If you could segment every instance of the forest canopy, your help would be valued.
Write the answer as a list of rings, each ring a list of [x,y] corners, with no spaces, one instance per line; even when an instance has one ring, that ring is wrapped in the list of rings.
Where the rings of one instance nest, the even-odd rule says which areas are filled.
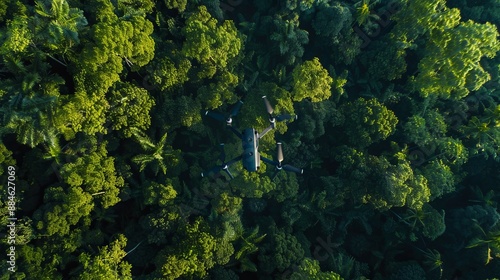
[[[352,279],[356,280],[497,279],[500,274],[500,45],[499,41],[500,7],[499,1],[315,0],[252,1],[214,0],[115,0],[21,0],[0,2],[0,160],[2,279]],[[249,171],[242,161],[242,130],[252,128],[263,134],[256,151],[264,158],[256,171]]]

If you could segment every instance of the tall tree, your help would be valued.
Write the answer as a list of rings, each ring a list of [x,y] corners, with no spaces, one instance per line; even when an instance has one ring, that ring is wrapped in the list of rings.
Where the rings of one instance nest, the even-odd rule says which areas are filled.
[[[382,104],[375,99],[364,100],[364,98],[360,98],[353,102],[350,102],[343,107],[343,112],[345,117],[345,121],[344,125],[346,134],[349,138],[350,143],[358,147],[366,147],[373,143],[383,140],[393,133],[396,127],[398,120],[393,111],[389,110]]]
[[[90,221],[88,217],[94,206],[92,199],[92,195],[86,192],[80,187],[64,187],[61,185],[54,185],[46,189],[44,196],[44,205],[35,211],[34,216],[35,225],[38,231],[49,236],[57,234],[63,236],[70,234],[70,229],[80,222],[87,225]]]
[[[231,59],[235,58],[239,53],[243,46],[242,40],[233,22],[228,19],[221,24],[208,13],[206,6],[199,6],[197,12],[192,14],[186,21],[186,25],[183,29],[183,33],[186,39],[185,43],[183,44],[182,51],[188,58],[194,59],[202,66],[197,75],[201,78],[210,78],[214,76],[216,72],[226,68]]]
[[[418,64],[419,73],[414,79],[415,88],[421,95],[426,96],[434,94],[444,98],[462,98],[468,95],[470,91],[476,91],[490,79],[490,75],[484,70],[480,63],[482,57],[493,58],[500,49],[500,44],[497,39],[498,35],[497,29],[495,25],[489,23],[479,24],[472,21],[468,21],[449,28],[438,28],[431,30],[424,57]]]
[[[83,271],[79,274],[79,279],[132,279],[131,269],[132,267],[127,261],[122,260],[127,254],[124,250],[128,239],[123,235],[120,234],[116,239],[108,245],[104,246],[99,250],[99,254],[95,256],[87,253],[82,253],[79,257],[79,262],[81,263]]]
[[[126,137],[132,137],[132,128],[139,128],[145,130],[151,125],[150,116],[150,110],[155,104],[155,102],[149,94],[147,90],[136,86],[130,83],[117,82],[107,95],[107,99],[110,105],[110,109],[108,114],[108,118],[110,123],[111,129],[120,131]]]
[[[286,65],[293,65],[304,55],[304,46],[309,42],[308,33],[307,31],[299,28],[300,21],[298,14],[293,13],[287,17],[280,15],[275,16],[270,23],[271,27],[274,32],[270,33],[270,38],[277,51],[279,56],[283,57]]]
[[[440,0],[436,1],[432,0],[426,0],[424,1],[404,1],[402,9],[399,11],[392,17],[397,23],[391,33],[391,37],[397,41],[405,43],[412,43],[420,36],[434,29],[443,29],[452,28],[458,24],[460,19],[460,11],[455,8],[450,9],[446,5],[446,0]]]
[[[211,268],[216,264],[215,260],[216,240],[208,231],[208,225],[200,218],[191,224],[185,226],[181,231],[184,236],[178,240],[179,246],[172,247],[164,249],[157,257],[156,262],[161,268],[162,276],[168,279],[175,279],[179,277],[204,277]]]
[[[295,68],[292,74],[293,80],[293,85],[292,95],[294,101],[300,101],[306,98],[310,98],[312,102],[319,102],[328,99],[331,95],[331,88],[333,81],[332,77],[330,77],[327,70],[323,68],[318,58],[316,57],[312,59],[314,60],[306,61]]]
[[[108,156],[106,148],[106,142],[98,143],[94,140],[95,145],[82,156],[78,158],[73,162],[66,163],[61,170],[61,174],[65,182],[72,187],[80,187],[93,197],[95,204],[103,208],[107,208],[114,205],[120,201],[119,195],[122,187],[124,186],[124,180],[121,176],[117,174],[115,167],[115,158]]]
[[[77,92],[82,91],[89,92],[93,94],[102,94],[108,90],[114,82],[118,81],[125,65],[129,67],[133,70],[137,70],[148,63],[153,57],[155,47],[155,43],[151,36],[153,29],[152,23],[140,14],[135,14],[119,18],[114,12],[114,8],[112,4],[96,0],[95,4],[97,9],[96,14],[97,22],[91,26],[83,46],[82,52],[71,61],[75,64],[75,76]]]

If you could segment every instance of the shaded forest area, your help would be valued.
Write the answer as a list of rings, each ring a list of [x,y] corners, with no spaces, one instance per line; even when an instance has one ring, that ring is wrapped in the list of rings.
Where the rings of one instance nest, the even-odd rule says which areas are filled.
[[[497,27],[500,23],[500,1],[444,0],[405,1],[259,0],[63,0],[17,1],[1,0],[0,5],[0,134],[2,263],[2,279],[372,279],[383,280],[458,279],[500,279],[500,216],[498,209],[500,190],[500,59]],[[203,115],[206,110],[226,113],[241,99],[244,103],[234,122],[239,129],[251,127],[261,131],[270,124],[261,96],[267,95],[277,114],[298,115],[298,120],[281,122],[260,141],[260,152],[267,158],[276,159],[276,141],[282,142],[285,162],[304,169],[303,175],[281,171],[273,181],[274,167],[263,164],[257,172],[246,172],[240,162],[231,166],[232,180],[223,172],[202,178],[199,174],[220,163],[219,143],[225,143],[227,159],[241,154],[241,141],[220,123]],[[8,219],[12,202],[16,204],[15,272],[9,271]],[[15,196],[9,200],[8,184],[15,182]]]

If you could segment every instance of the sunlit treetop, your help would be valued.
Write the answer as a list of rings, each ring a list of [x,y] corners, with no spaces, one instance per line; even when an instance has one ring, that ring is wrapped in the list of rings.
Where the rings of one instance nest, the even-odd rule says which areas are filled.
[[[120,75],[126,66],[134,71],[147,64],[153,58],[155,49],[155,43],[151,35],[153,32],[153,24],[141,14],[128,15],[120,18],[113,12],[113,8],[103,3],[101,10],[96,11],[96,17],[97,23],[92,25],[86,38],[82,52],[72,60],[76,65],[76,73],[75,78],[77,86],[77,90],[84,90],[88,92],[97,92],[102,93],[107,91],[112,85],[112,84],[120,79]]]
[[[433,29],[441,29],[452,28],[458,24],[460,20],[460,11],[455,8],[448,8],[446,5],[446,0],[439,0],[409,1],[405,0],[402,4],[402,9],[394,15],[391,19],[395,20],[397,23],[392,32],[391,31],[391,36],[398,41],[407,42],[411,43],[419,36]]]
[[[481,24],[470,21],[462,22],[457,26],[453,28],[445,29],[437,28],[430,31],[429,43],[427,43],[425,56],[419,63],[419,73],[414,79],[415,89],[419,91],[422,96],[427,96],[431,94],[435,94],[443,98],[462,98],[468,95],[470,91],[476,91],[491,78],[489,73],[484,70],[480,63],[483,58],[493,58],[500,49],[500,44],[497,39],[498,33],[496,26],[489,23]]]
[[[294,101],[300,101],[306,98],[310,98],[314,102],[322,101],[328,99],[331,95],[331,87],[333,80],[329,75],[328,71],[324,68],[316,56],[313,60],[307,61],[295,68],[292,74],[293,80],[293,88],[292,95]]]
[[[226,67],[231,59],[237,56],[241,49],[243,44],[242,40],[233,22],[228,19],[221,24],[219,24],[216,19],[212,17],[205,6],[200,6],[197,12],[193,13],[186,21],[186,25],[183,30],[186,40],[183,46],[182,51],[186,57],[196,60],[204,69],[200,75],[203,77],[211,78],[218,69],[222,69]]]
[[[345,131],[352,145],[359,147],[366,147],[373,143],[386,139],[390,135],[394,133],[398,120],[394,112],[390,110],[374,98],[367,100],[363,98],[360,98],[353,102],[350,102],[343,107],[345,118]]]
[[[180,11],[178,12],[183,12],[185,9],[187,4],[187,0],[165,0],[165,5],[170,9],[176,9]]]

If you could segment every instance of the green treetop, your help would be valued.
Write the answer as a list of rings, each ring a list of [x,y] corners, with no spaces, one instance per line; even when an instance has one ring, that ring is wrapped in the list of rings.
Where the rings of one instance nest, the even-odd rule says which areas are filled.
[[[191,68],[191,62],[177,51],[171,51],[172,59],[168,55],[156,56],[155,58],[148,66],[149,77],[149,81],[163,91],[166,90],[174,89],[182,85],[189,80],[188,72]]]
[[[83,132],[89,135],[94,135],[97,133],[107,134],[107,130],[105,125],[106,119],[106,112],[108,112],[110,106],[103,93],[92,93],[83,91],[79,91],[74,94],[75,95],[63,97],[63,105],[55,111],[57,129],[64,135],[66,140],[73,139],[78,132]]]
[[[39,246],[35,246],[31,244],[28,244],[21,247],[16,253],[16,258],[20,260],[20,264],[15,273],[18,279],[26,279],[30,275],[37,275],[37,277],[49,279],[62,279],[61,274],[57,271],[55,263],[58,262],[57,258],[50,259],[50,256],[47,256],[47,252],[45,251],[46,247]],[[8,276],[4,279],[9,279]],[[53,264],[49,264],[51,261]]]
[[[350,143],[358,147],[366,147],[373,143],[383,140],[393,133],[396,127],[398,120],[393,111],[389,110],[382,104],[375,99],[364,100],[364,98],[360,98],[353,102],[350,102],[344,106],[343,111],[345,118],[345,131],[349,139]]]
[[[83,271],[78,278],[87,280],[96,279],[132,279],[131,268],[133,267],[128,263],[122,259],[128,254],[124,250],[127,242],[127,238],[120,234],[117,239],[106,246],[100,248],[98,256],[92,256],[86,253],[82,253],[79,258],[79,261],[83,267]]]
[[[172,184],[171,180],[169,180],[164,184],[153,182],[148,182],[146,185],[142,186],[143,190],[144,202],[145,205],[156,205],[160,207],[166,207],[171,206],[174,204],[173,200],[177,197],[177,193]]]
[[[101,3],[100,11],[96,11],[98,22],[91,26],[82,51],[74,60],[76,67],[77,92],[81,90],[92,93],[102,92],[106,92],[111,85],[120,79],[119,74],[121,74],[125,65],[129,67],[134,71],[145,65],[153,58],[155,46],[154,41],[151,36],[153,29],[153,24],[142,15],[137,14],[119,18],[115,15],[111,4]]]
[[[403,265],[398,268],[389,279],[392,280],[423,280],[427,279],[426,274],[424,270],[419,264],[415,262],[411,262]]]
[[[384,36],[382,38],[370,43],[370,48],[368,48],[360,54],[360,61],[368,68],[367,75],[369,81],[384,80],[391,81],[399,78],[404,75],[407,69],[407,64],[405,58],[406,54],[405,47],[411,48],[412,45],[403,47]]]
[[[2,1],[0,4],[0,22],[4,23],[2,22],[5,20],[5,16],[8,8],[8,2],[6,1]]]
[[[415,175],[407,184],[410,188],[410,194],[406,198],[406,204],[410,209],[414,209],[418,210],[422,208],[424,204],[430,201],[431,192],[428,186],[428,181],[424,176],[420,175]]]
[[[423,204],[429,202],[431,193],[430,188],[427,183],[427,179],[414,173],[408,160],[401,159],[393,163],[383,156],[366,155],[361,152],[351,148],[344,146],[337,149],[336,158],[341,164],[337,172],[343,180],[342,183],[350,187],[346,190],[350,192],[355,204],[367,203],[382,211],[387,210],[393,207],[401,207],[405,206],[415,209],[421,208]],[[374,182],[368,188],[366,182]],[[340,185],[337,189],[341,190],[343,189]],[[344,196],[347,194],[340,194]]]
[[[420,168],[418,168],[417,174],[421,174],[427,179],[428,183],[431,193],[431,200],[433,200],[453,191],[456,183],[456,175],[451,171],[450,167],[443,162],[443,160],[437,159],[432,161]]]
[[[7,25],[6,35],[3,39],[0,51],[3,64],[3,70],[6,75],[0,83],[0,113],[2,117],[0,121],[2,127],[0,134],[7,133],[15,133],[18,142],[33,147],[41,143],[48,143],[53,142],[57,133],[54,122],[54,113],[57,109],[60,99],[60,89],[64,88],[64,80],[59,75],[52,73],[50,64],[45,61],[45,54],[32,48],[29,41],[27,46],[22,46],[24,38],[32,38],[28,34],[23,38],[15,38],[19,32],[27,28],[22,21],[23,16]],[[15,39],[19,42],[10,42]]]
[[[154,50],[154,42],[151,36],[153,29],[152,23],[139,14],[129,15],[120,18],[115,14],[113,4],[97,0],[91,2],[95,10],[91,10],[90,16],[95,18],[95,23],[91,25],[84,37],[80,38],[83,47],[80,53],[71,56],[71,68],[75,85],[75,94],[66,96],[61,110],[56,111],[59,122],[58,127],[63,133],[67,139],[73,138],[75,133],[82,131],[91,136],[99,132],[106,134],[105,123],[110,105],[105,95],[115,82],[120,81],[120,75],[126,66],[135,71],[145,65],[153,58]],[[116,106],[115,102],[110,106]]]
[[[219,75],[216,76],[215,81],[205,86],[200,87],[197,92],[197,97],[200,102],[203,106],[203,108],[214,109],[220,106],[224,103],[230,101],[234,101],[235,97],[236,97],[234,93],[235,88],[238,84],[238,76],[226,70],[221,70]]]
[[[34,219],[36,228],[43,233],[49,235],[59,234],[60,235],[66,235],[70,233],[71,227],[76,225],[83,219],[89,216],[90,213],[94,206],[92,195],[85,191],[80,187],[71,187],[53,186],[45,189],[44,200],[44,205],[34,213]]]
[[[446,133],[448,129],[444,116],[437,110],[427,110],[423,116],[415,115],[409,117],[406,123],[403,124],[403,130],[405,134],[405,138],[411,143],[417,144],[418,146],[423,147],[430,144],[436,144],[439,139],[443,138]]]
[[[392,38],[408,48],[421,36],[425,34],[427,41],[424,57],[419,62],[419,74],[412,79],[414,89],[424,97],[433,94],[446,98],[463,98],[471,91],[479,89],[490,77],[478,62],[484,57],[492,58],[500,48],[497,38],[498,34],[495,26],[489,23],[479,24],[472,21],[460,22],[460,11],[455,8],[447,8],[445,0],[435,1],[427,0],[425,1],[409,1],[393,18],[397,23],[391,33]]]
[[[72,187],[80,187],[93,197],[93,201],[98,205],[105,208],[115,205],[120,200],[118,196],[124,184],[123,178],[117,174],[115,169],[114,158],[107,155],[106,143],[95,143],[96,145],[75,161],[64,165],[61,170],[61,174],[65,182]]]
[[[445,232],[446,228],[445,219],[445,211],[443,210],[439,211],[431,206],[429,203],[424,203],[421,208],[417,209],[406,209],[406,211],[401,218],[401,222],[402,221],[410,227],[411,231],[410,235],[417,233],[422,233],[424,237],[434,240]]]
[[[213,206],[215,210],[218,214],[228,214],[233,215],[240,211],[242,207],[242,199],[238,197],[230,196],[229,197],[228,193],[224,192],[219,196],[212,201]]]
[[[449,2],[450,5],[457,6],[460,10],[461,15],[465,18],[473,20],[476,22],[482,22],[480,23],[489,22],[500,26],[500,6],[497,0],[488,0],[471,2],[466,0],[454,0]]]
[[[2,168],[0,171],[0,175],[1,175],[7,170],[8,166],[15,165],[16,161],[12,158],[12,152],[9,150],[7,148],[4,144],[0,142],[0,165]]]
[[[201,114],[202,108],[200,101],[185,95],[182,95],[176,98],[165,97],[159,106],[155,106],[155,110],[152,116],[152,122],[163,128],[171,129],[183,126],[187,127],[191,127],[197,124],[200,124],[203,115]]]
[[[319,102],[328,99],[331,95],[331,87],[333,80],[329,75],[327,70],[323,68],[318,58],[316,56],[313,60],[307,61],[295,67],[292,74],[293,80],[293,85],[292,95],[294,101],[300,101],[306,98],[310,98],[312,102]]]
[[[369,188],[364,188],[365,194],[362,198],[363,201],[371,204],[376,208],[382,210],[386,210],[392,207],[401,207],[407,205],[416,208],[421,207],[422,204],[429,201],[429,191],[425,184],[418,181],[414,181],[414,175],[408,161],[399,163],[395,165],[390,164],[385,158],[369,156],[370,161],[368,162],[371,170],[366,179],[376,182],[374,186]],[[417,183],[421,183],[419,186]]]
[[[156,246],[165,244],[169,242],[169,237],[179,226],[182,213],[178,213],[182,211],[179,206],[174,204],[174,200],[168,200],[171,198],[166,198],[165,194],[157,197],[152,197],[157,201],[149,200],[145,200],[145,204],[158,202],[157,206],[163,207],[142,217],[139,222],[140,226],[146,233],[145,238],[149,244]],[[150,190],[164,190],[164,185],[156,185],[157,188],[147,188]],[[170,191],[168,188],[164,191]],[[167,195],[171,195],[173,193],[168,193]],[[144,199],[150,199],[148,196]],[[154,208],[156,205],[151,204]]]
[[[135,13],[151,13],[156,3],[152,0],[132,0],[128,1],[118,1],[117,5],[119,10],[125,15],[129,15]]]
[[[16,17],[12,20],[7,22],[6,26],[2,30],[3,35],[1,40],[2,44],[0,48],[0,53],[4,56],[13,56],[19,58],[23,55],[30,49],[28,48],[33,38],[33,34],[30,30],[28,26],[28,17],[25,13],[23,14],[16,14]]]
[[[472,155],[483,154],[487,159],[490,155],[494,159],[498,158],[500,154],[500,127],[497,122],[497,116],[493,119],[489,118],[478,118],[477,116],[473,116],[468,122],[460,127],[460,131],[464,133],[467,139],[466,141],[470,143],[469,146],[471,156]]]
[[[308,33],[307,31],[299,28],[300,23],[298,14],[292,12],[289,16],[275,15],[272,19],[268,18],[266,19],[270,24],[269,28],[273,31],[269,36],[274,46],[271,50],[275,50],[283,59],[286,65],[292,65],[298,61],[304,54],[304,46],[309,42]]]
[[[150,110],[155,104],[153,99],[146,90],[129,83],[118,82],[113,87],[108,94],[108,98],[110,106],[109,115],[112,130],[120,130],[127,138],[132,136],[131,128],[133,127],[145,130],[150,126]]]
[[[324,135],[326,130],[328,127],[338,125],[342,120],[342,116],[334,103],[334,101],[330,99],[319,102],[312,102],[306,99],[295,105],[299,117],[296,121],[300,130],[294,130],[289,133],[295,141],[289,141],[290,145],[308,144],[312,144],[313,140]]]
[[[193,224],[189,224],[182,230],[185,237],[181,239],[178,245],[174,247],[170,247],[161,252],[157,258],[157,262],[161,269],[162,275],[167,279],[176,279],[180,277],[190,277],[201,278],[208,274],[206,272],[216,264],[215,258],[216,240],[208,231],[208,225],[199,217]]]
[[[411,43],[415,41],[417,37],[433,29],[441,29],[452,28],[458,24],[460,19],[460,11],[456,8],[451,9],[446,6],[446,0],[426,0],[422,1],[404,1],[402,9],[390,18],[398,22],[391,33],[392,38],[398,41],[403,42]]]
[[[183,33],[186,39],[183,45],[182,51],[186,57],[194,59],[201,64],[202,70],[199,74],[199,78],[209,78],[213,77],[217,70],[221,70],[227,67],[230,60],[237,56],[242,48],[243,43],[233,22],[228,20],[219,25],[216,19],[212,17],[205,6],[199,6],[197,12],[193,13],[186,21],[186,25],[183,29]]]
[[[308,258],[304,258],[298,267],[298,270],[294,272],[290,275],[290,280],[343,280],[343,278],[338,274],[334,272],[322,272],[319,265],[319,261]]]
[[[282,272],[291,266],[299,262],[304,256],[304,250],[295,236],[273,225],[272,225],[267,239],[264,240],[264,244],[260,249],[258,258],[260,262],[260,268],[263,272],[270,273],[278,271]]]
[[[461,140],[449,137],[445,137],[438,142],[438,147],[440,152],[439,156],[442,156],[445,163],[451,166],[454,165],[461,165],[465,163],[468,159],[469,153],[467,149],[463,144]]]
[[[187,0],[165,0],[165,5],[170,9],[176,9],[180,12],[183,12],[185,9],[187,4]]]
[[[324,2],[318,5],[316,14],[312,22],[312,26],[315,31],[318,35],[326,37],[335,38],[342,29],[350,24],[352,20],[352,16],[349,8],[343,5],[339,2],[334,2],[330,5]]]
[[[462,98],[468,95],[469,92],[478,90],[483,84],[490,80],[490,75],[483,68],[480,63],[482,57],[493,58],[500,49],[500,44],[497,39],[498,35],[497,29],[495,25],[489,23],[479,24],[469,20],[451,28],[446,29],[438,28],[431,30],[424,57],[419,63],[419,73],[414,79],[415,88],[421,95],[426,96],[434,94],[444,98]]]
[[[235,191],[242,197],[261,198],[265,194],[271,191],[276,189],[276,184],[271,180],[269,176],[265,176],[264,173],[269,166],[264,166],[263,162],[260,168],[257,172],[249,172],[245,170],[241,164],[236,165],[237,172],[241,172],[230,183],[234,191]]]

